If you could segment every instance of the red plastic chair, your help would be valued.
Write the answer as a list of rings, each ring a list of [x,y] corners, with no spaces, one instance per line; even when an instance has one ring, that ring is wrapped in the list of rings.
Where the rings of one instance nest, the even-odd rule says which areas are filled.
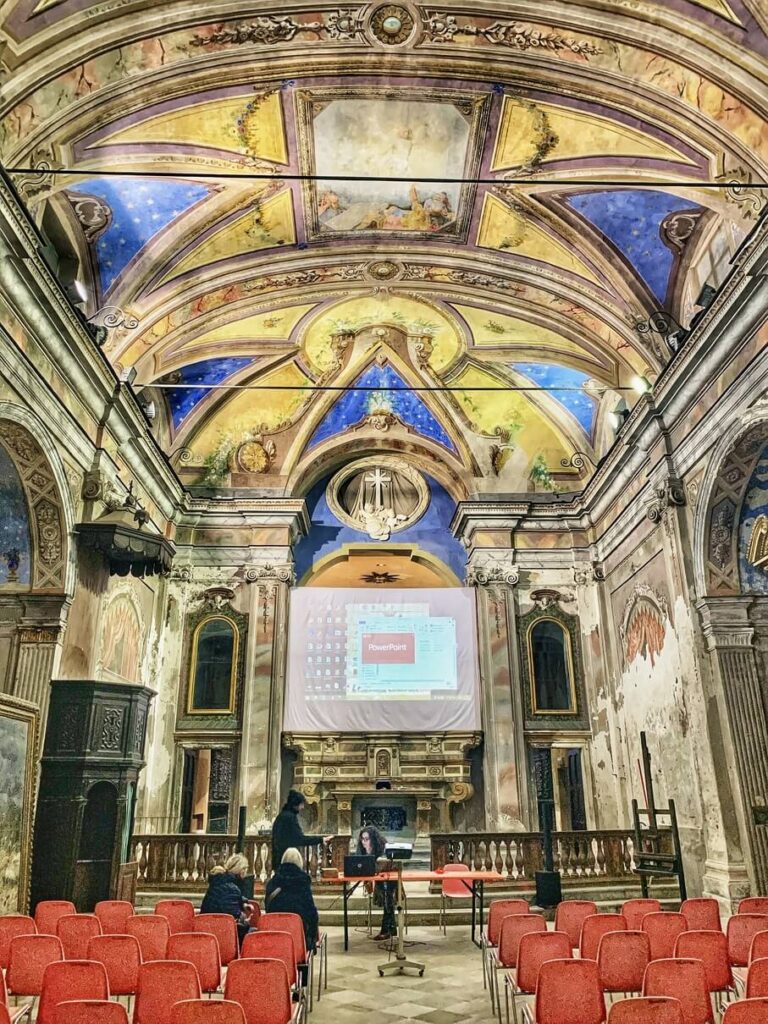
[[[768,957],[768,931],[761,931],[756,934],[750,947],[749,961],[750,965],[754,960]]]
[[[245,936],[241,951],[241,958],[258,959],[275,959],[280,960],[285,964],[291,986],[296,987],[299,983],[298,962],[296,958],[295,946],[293,937],[289,932],[268,931],[252,931]]]
[[[768,958],[763,958],[752,961],[748,969],[745,994],[747,998],[768,997]]]
[[[165,954],[168,960],[186,961],[194,964],[198,972],[202,993],[217,992],[221,984],[221,968],[219,947],[216,937],[210,933],[196,932],[179,932],[170,935]]]
[[[36,907],[34,914],[35,923],[39,934],[57,935],[56,927],[58,920],[63,916],[76,914],[76,907],[71,901],[41,901]]]
[[[45,968],[50,964],[64,959],[63,949],[57,935],[19,935],[11,940],[9,965],[6,977],[8,991],[15,995],[40,995]]]
[[[142,961],[146,962],[164,959],[168,940],[170,936],[170,928],[166,918],[155,915],[133,915],[128,920],[125,927],[127,934],[136,938],[141,949]]]
[[[18,1004],[13,1007],[8,1007],[8,996],[4,977],[0,970],[0,1024],[15,1024],[28,1014],[31,1016],[30,1012],[34,1004],[34,1000],[23,1004]]]
[[[155,915],[162,916],[168,920],[171,934],[182,932],[190,932],[194,931],[195,907],[191,901],[184,899],[165,899],[157,902],[154,911]]]
[[[603,935],[611,932],[628,930],[625,918],[619,914],[594,914],[584,919],[582,926],[579,945],[580,957],[584,959],[596,960],[599,944]]]
[[[645,932],[629,930],[625,932],[611,932],[601,938],[598,949],[597,959],[602,988],[606,992],[634,993],[642,991],[643,981],[646,968],[650,960],[650,940]]]
[[[187,1000],[176,1004],[172,1009],[170,1020],[171,1024],[246,1024],[243,1008],[236,1002],[225,1000]]]
[[[71,960],[51,963],[47,966],[44,973],[36,1024],[55,1024],[56,1017],[55,1010],[61,1002],[74,1000],[109,1000],[109,989],[107,975],[103,965],[93,961],[83,960]]]
[[[33,918],[27,915],[13,914],[0,917],[0,969],[7,970],[10,954],[10,942],[16,935],[32,935],[37,934],[37,929]]]
[[[680,913],[668,912],[659,912],[645,915],[642,922],[641,930],[649,936],[651,951],[651,960],[667,959],[673,957],[676,942],[680,934],[688,930],[688,925],[684,916]]]
[[[768,998],[753,998],[732,1003],[727,1006],[722,1019],[722,1024],[764,1024],[768,1019]]]
[[[54,1024],[128,1024],[128,1015],[126,1009],[122,1004],[106,1000],[75,1000],[62,1002],[56,1006],[54,1016]]]
[[[441,894],[439,918],[439,925],[444,934],[447,934],[447,900],[466,898],[471,896],[471,889],[462,879],[452,879],[448,876],[452,873],[462,872],[466,873],[468,869],[464,863],[451,863],[445,865],[443,869],[443,879],[441,883]]]
[[[313,1004],[314,970],[314,957],[308,955],[306,944],[303,921],[299,915],[290,913],[263,913],[258,920],[258,931],[275,931],[288,932],[293,938],[297,961],[300,964],[308,963],[307,991],[309,996],[309,1009],[312,1010]]]
[[[721,931],[705,930],[683,932],[677,939],[674,954],[674,958],[684,958],[701,960],[704,965],[708,992],[725,992],[733,989],[734,985],[731,967],[728,957],[727,937]]]
[[[746,914],[733,915],[728,921],[726,930],[729,958],[732,966],[740,967],[748,965],[752,943],[756,935],[763,931],[768,931],[768,915]]]
[[[700,960],[671,958],[651,961],[646,969],[642,995],[647,996],[665,996],[679,999],[682,1008],[684,1024],[713,1024],[714,1018],[712,1003],[707,989],[704,965]]]
[[[138,941],[134,936],[109,934],[93,937],[89,942],[87,959],[101,963],[106,969],[111,996],[130,996],[135,994],[137,988],[139,968],[142,962],[140,947]]]
[[[505,977],[505,1000],[507,1012],[507,1020],[509,1020],[509,996],[511,992],[514,1017],[518,1019],[517,1002],[518,996],[534,994],[537,988],[539,973],[542,964],[551,960],[566,960],[572,958],[571,938],[566,932],[553,932],[526,933],[520,939],[518,950],[516,976],[514,980],[508,973]]]
[[[225,982],[224,998],[239,1003],[243,1008],[247,1024],[288,1024],[303,1011],[303,1004],[292,1002],[289,980],[285,966],[281,961],[266,959],[240,959],[230,963]]]
[[[647,898],[636,898],[627,900],[622,904],[621,913],[627,921],[628,930],[632,931],[641,930],[642,919],[648,913],[661,911],[661,904],[659,900]]]
[[[579,947],[582,924],[587,917],[597,915],[598,911],[597,905],[593,901],[579,900],[566,900],[558,904],[555,915],[554,930],[558,932],[564,932],[570,936],[573,949]]]
[[[608,1017],[608,1024],[684,1024],[683,1010],[679,1000],[667,997],[642,997],[619,1001],[611,1007]]]
[[[61,941],[64,952],[65,958],[69,960],[80,960],[87,959],[88,945],[92,937],[102,934],[101,926],[97,916],[90,914],[75,914],[62,916],[57,923],[57,934]]]
[[[197,971],[193,964],[186,962],[165,960],[143,963],[140,968],[133,1018],[133,1024],[170,1024],[172,1011],[175,1004],[185,1000],[197,1000],[201,998],[200,984]],[[253,992],[253,998],[260,1000],[262,994]]]
[[[94,912],[101,924],[103,934],[126,934],[125,929],[128,919],[135,914],[133,905],[129,901],[111,900],[97,902]]]
[[[545,961],[539,970],[535,1005],[535,1024],[604,1024],[606,1017],[605,1002],[599,980],[597,964],[592,960],[580,960],[567,959]]]
[[[740,901],[737,914],[759,914],[768,915],[768,897],[749,897]]]
[[[238,957],[238,935],[234,916],[226,914],[206,914],[196,914],[194,921],[194,932],[205,932],[215,935],[219,945],[221,966],[225,966]]]
[[[481,935],[481,947],[483,978],[483,986],[486,987],[490,974],[490,970],[488,962],[490,950],[498,946],[500,930],[502,921],[506,916],[530,915],[530,906],[526,900],[518,898],[492,900],[489,906],[487,924]]]
[[[511,970],[517,967],[520,940],[524,934],[547,932],[547,922],[541,915],[528,913],[524,915],[509,915],[502,920],[498,946],[494,949],[490,949],[488,967],[491,1004],[493,1009],[500,998],[499,985],[499,972],[503,970]]]
[[[716,899],[708,898],[693,898],[684,900],[681,905],[680,912],[686,919],[690,931],[713,931],[722,932],[719,905]]]

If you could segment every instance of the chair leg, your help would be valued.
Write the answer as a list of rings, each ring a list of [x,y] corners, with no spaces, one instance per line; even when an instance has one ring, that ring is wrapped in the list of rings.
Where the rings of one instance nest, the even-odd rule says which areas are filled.
[[[313,1012],[313,997],[314,975],[314,962],[315,954],[313,953],[308,958],[308,974],[307,985],[309,1000],[309,1012]]]

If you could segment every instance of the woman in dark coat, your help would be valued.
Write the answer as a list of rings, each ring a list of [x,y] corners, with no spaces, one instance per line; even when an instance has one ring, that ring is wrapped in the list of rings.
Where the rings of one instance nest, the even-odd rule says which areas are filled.
[[[230,914],[235,918],[240,944],[250,927],[246,914],[247,904],[240,887],[240,882],[248,871],[248,860],[241,854],[235,854],[228,859],[224,866],[219,865],[212,868],[208,880],[208,888],[201,905],[201,913],[213,913]]]
[[[397,882],[386,881],[374,883],[374,901],[376,905],[384,907],[380,933],[374,937],[377,942],[394,937],[397,932],[395,913],[395,897],[397,890]],[[375,826],[366,826],[361,831],[358,838],[357,851],[358,855],[373,855],[378,858],[385,857],[386,839]]]
[[[296,913],[303,919],[305,938],[308,953],[313,952],[316,946],[318,933],[318,913],[312,894],[310,875],[303,869],[303,862],[300,852],[295,848],[289,848],[284,853],[277,871],[267,883],[265,893],[265,913]]]

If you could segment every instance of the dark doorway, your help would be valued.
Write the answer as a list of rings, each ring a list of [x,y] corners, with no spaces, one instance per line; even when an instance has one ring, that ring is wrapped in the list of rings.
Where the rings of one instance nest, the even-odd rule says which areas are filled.
[[[83,819],[75,873],[75,889],[74,898],[78,911],[91,911],[98,901],[109,899],[112,868],[115,853],[117,814],[117,790],[110,782],[99,782],[89,790]]]
[[[182,792],[181,797],[181,832],[188,833],[193,831],[192,817],[194,798],[194,786],[196,770],[197,750],[184,750],[183,757]]]

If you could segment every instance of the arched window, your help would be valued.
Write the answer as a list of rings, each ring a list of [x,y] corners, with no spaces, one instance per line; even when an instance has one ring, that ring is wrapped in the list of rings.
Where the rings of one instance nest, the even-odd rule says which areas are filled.
[[[210,616],[199,624],[193,637],[188,710],[192,713],[233,713],[235,709],[235,693],[238,647],[238,630],[234,623],[226,616]]]
[[[530,626],[528,634],[528,650],[532,684],[533,713],[577,713],[570,635],[561,623],[552,618],[540,618]]]

